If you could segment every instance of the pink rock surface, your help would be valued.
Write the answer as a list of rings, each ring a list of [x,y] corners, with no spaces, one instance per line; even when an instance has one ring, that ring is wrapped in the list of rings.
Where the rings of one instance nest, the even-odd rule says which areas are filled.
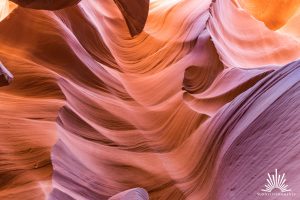
[[[78,4],[67,1],[42,3],[32,9],[17,7],[0,23],[0,59],[15,77],[11,85],[0,88],[0,199],[46,199],[55,200],[144,199],[179,200],[183,199],[200,200],[230,200],[281,199],[277,196],[261,197],[257,195],[266,183],[267,174],[277,169],[281,174],[286,173],[288,185],[296,195],[289,199],[296,199],[300,196],[299,155],[299,95],[300,63],[300,42],[295,36],[271,30],[232,0],[192,0],[184,1],[154,0],[149,2],[142,0],[83,0]]]
[[[3,86],[9,85],[9,84],[12,80],[13,79],[13,75],[7,70],[1,62],[0,63],[0,87]]]

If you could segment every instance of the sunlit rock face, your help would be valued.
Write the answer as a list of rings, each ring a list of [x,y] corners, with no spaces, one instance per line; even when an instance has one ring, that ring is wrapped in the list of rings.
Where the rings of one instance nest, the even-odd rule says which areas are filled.
[[[28,8],[36,9],[55,10],[62,9],[76,4],[81,0],[9,0],[19,5],[20,6]]]
[[[243,8],[250,12],[253,16],[259,20],[263,21],[266,25],[268,27],[273,30],[276,30],[280,28],[285,25],[288,21],[296,12],[299,8],[300,2],[300,0],[245,0],[237,0]]]
[[[257,193],[264,187],[267,174],[276,170],[286,173],[288,185],[294,193],[300,194],[299,184],[300,126],[299,112],[300,46],[297,36],[297,1],[291,1],[272,18],[279,4],[275,3],[263,14],[258,10],[265,6],[262,1],[196,0],[183,1],[179,0],[104,0],[54,1],[15,1],[19,6],[9,10],[9,2],[5,1],[0,10],[3,19],[0,23],[0,60],[3,64],[0,69],[1,84],[0,95],[0,199],[100,200],[165,199],[179,200],[183,199],[198,200],[249,200],[258,199]],[[273,200],[279,196],[267,196]]]
[[[1,0],[0,3],[0,21],[4,19],[12,10],[16,8],[16,4],[13,3],[8,1],[9,0]]]

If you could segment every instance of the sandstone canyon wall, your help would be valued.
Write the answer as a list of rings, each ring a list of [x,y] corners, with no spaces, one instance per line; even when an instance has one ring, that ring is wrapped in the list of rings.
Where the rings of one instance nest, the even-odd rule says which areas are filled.
[[[0,0],[0,135],[0,199],[21,200],[98,200],[102,199],[121,200],[144,200],[148,199],[173,200],[228,200],[281,199],[281,196],[257,196],[265,184],[267,175],[277,169],[286,175],[288,184],[294,195],[288,199],[298,199],[300,194],[300,99],[300,56],[299,1],[269,0],[260,1],[252,0],[97,0],[14,0],[10,1]]]

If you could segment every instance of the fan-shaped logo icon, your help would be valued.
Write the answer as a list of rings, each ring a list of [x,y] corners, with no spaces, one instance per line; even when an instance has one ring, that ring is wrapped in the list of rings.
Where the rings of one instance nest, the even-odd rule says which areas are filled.
[[[290,192],[291,190],[292,189],[288,189],[288,185],[285,184],[286,180],[285,177],[285,173],[284,173],[281,175],[277,173],[277,169],[275,169],[275,174],[271,175],[268,172],[268,178],[266,179],[268,184],[265,185],[265,189],[263,189],[260,191],[267,192],[272,192],[275,188],[280,189],[280,191],[284,193],[285,192]]]

